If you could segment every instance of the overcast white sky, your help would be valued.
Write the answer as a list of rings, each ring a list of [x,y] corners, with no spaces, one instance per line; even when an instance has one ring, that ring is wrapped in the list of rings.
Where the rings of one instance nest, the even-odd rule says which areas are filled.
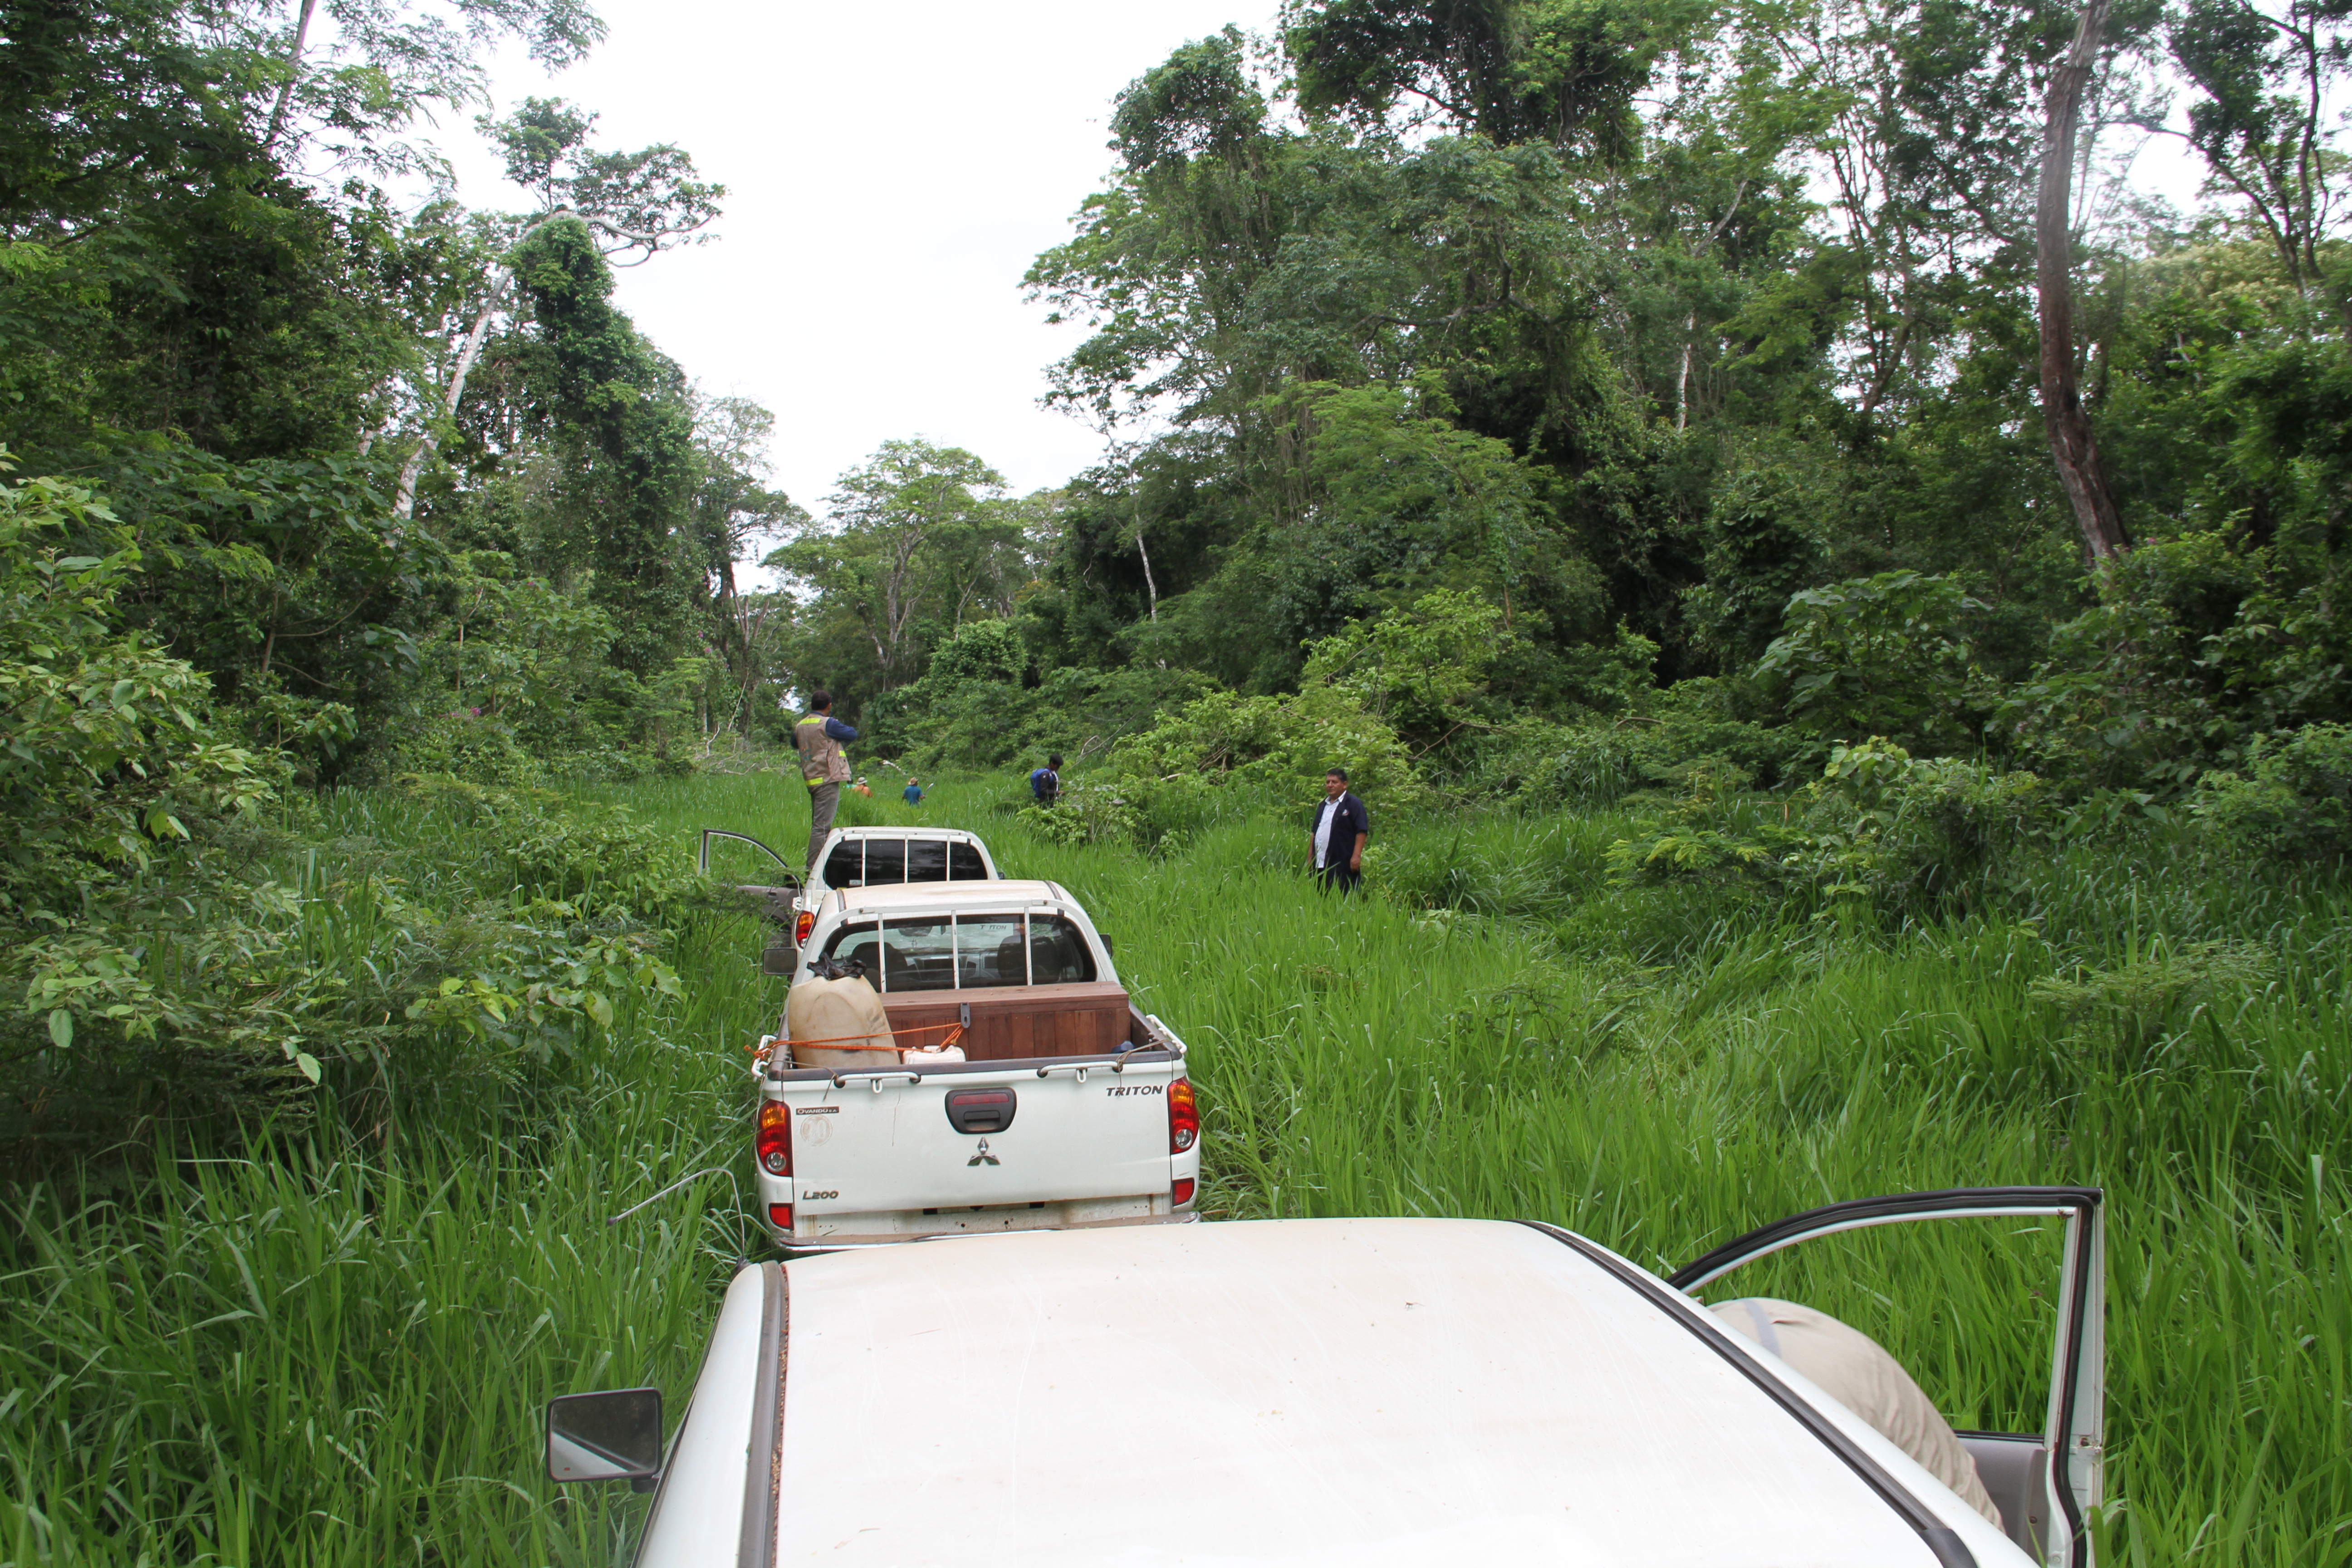
[[[616,301],[710,394],[750,396],[775,413],[774,483],[815,512],[838,475],[889,438],[918,435],[972,450],[1000,468],[1016,494],[1060,483],[1100,457],[1102,440],[1079,419],[1038,408],[1045,366],[1080,341],[1076,327],[1048,328],[1044,306],[1024,304],[1018,283],[1034,256],[1069,236],[1068,220],[1111,165],[1106,124],[1112,98],[1180,44],[1231,24],[1270,29],[1277,0],[1158,0],[1149,5],[1057,0],[848,5],[793,0],[600,0],[610,37],[588,60],[553,78],[516,52],[495,73],[499,114],[527,96],[561,97],[602,114],[595,143],[606,151],[675,142],[729,191],[717,240],[620,272]],[[469,205],[505,209],[528,205],[469,130],[443,137]]]

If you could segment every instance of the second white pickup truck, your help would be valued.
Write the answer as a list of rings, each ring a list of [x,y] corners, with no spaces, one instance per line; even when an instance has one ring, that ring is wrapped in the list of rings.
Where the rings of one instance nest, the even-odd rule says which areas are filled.
[[[1190,1221],[1200,1173],[1200,1119],[1179,1037],[1130,1003],[1106,942],[1076,900],[1052,881],[999,880],[870,887],[828,892],[800,947],[798,986],[823,984],[818,975],[858,967],[877,994],[891,1033],[849,1040],[777,1040],[761,1061],[755,1150],[761,1211],[773,1238],[790,1253],[972,1232]],[[793,1047],[854,1055],[852,1065],[797,1066]],[[946,1062],[913,1053],[954,1044],[966,1059]]]

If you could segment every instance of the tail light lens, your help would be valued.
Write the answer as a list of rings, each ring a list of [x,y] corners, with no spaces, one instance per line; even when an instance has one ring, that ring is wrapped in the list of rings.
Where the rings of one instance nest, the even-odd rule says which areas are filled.
[[[779,1100],[763,1100],[759,1110],[755,1147],[755,1154],[761,1171],[772,1176],[789,1177],[793,1174],[790,1116],[790,1108]]]
[[[769,1216],[772,1225],[779,1229],[789,1233],[793,1227],[793,1205],[789,1204],[771,1204],[769,1207]]]
[[[1167,1098],[1169,1112],[1171,1154],[1180,1154],[1192,1150],[1199,1139],[1200,1119],[1193,1089],[1187,1078],[1176,1078],[1170,1086]]]
[[[796,915],[794,925],[794,945],[805,944],[814,925],[815,917],[814,910],[802,910]]]
[[[1188,1205],[1192,1201],[1196,1188],[1196,1180],[1183,1177],[1173,1182],[1172,1206],[1180,1208]]]

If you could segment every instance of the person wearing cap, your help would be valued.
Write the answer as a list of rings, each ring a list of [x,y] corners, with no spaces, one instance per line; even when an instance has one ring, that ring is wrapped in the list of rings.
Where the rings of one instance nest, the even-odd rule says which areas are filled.
[[[793,728],[803,778],[811,795],[812,826],[807,852],[807,870],[812,871],[833,826],[841,788],[854,777],[841,742],[856,739],[858,731],[832,716],[833,698],[829,692],[820,689],[812,694],[809,712]]]

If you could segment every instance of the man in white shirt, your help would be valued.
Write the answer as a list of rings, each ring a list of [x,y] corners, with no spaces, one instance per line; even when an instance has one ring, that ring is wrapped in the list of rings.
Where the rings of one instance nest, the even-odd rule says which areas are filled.
[[[1335,765],[1325,776],[1326,798],[1318,809],[1312,833],[1313,866],[1326,890],[1352,891],[1360,882],[1362,856],[1369,836],[1369,816],[1361,800],[1349,791],[1347,771]]]

